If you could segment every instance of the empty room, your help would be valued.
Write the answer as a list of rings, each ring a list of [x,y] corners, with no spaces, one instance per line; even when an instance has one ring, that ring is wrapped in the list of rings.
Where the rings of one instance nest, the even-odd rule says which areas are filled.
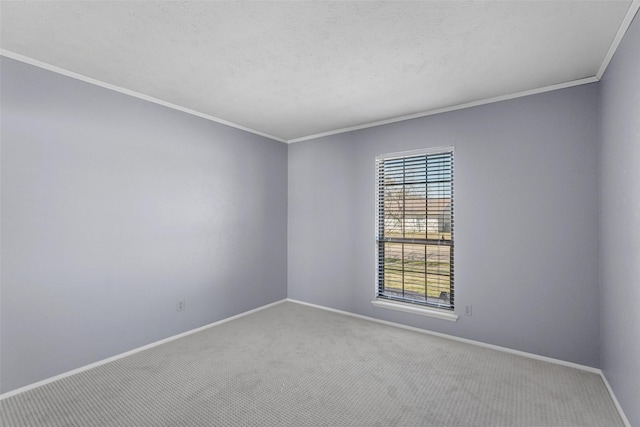
[[[5,426],[513,426],[640,427],[640,0],[574,1],[233,1],[0,1],[0,425]]]

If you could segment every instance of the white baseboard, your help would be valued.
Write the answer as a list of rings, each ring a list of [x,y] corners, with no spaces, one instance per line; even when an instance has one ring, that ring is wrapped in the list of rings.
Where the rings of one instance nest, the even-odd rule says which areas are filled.
[[[610,385],[601,369],[566,361],[481,342],[427,330],[344,311],[293,299],[287,298],[202,326],[137,348],[84,366],[5,393],[0,395],[0,401],[61,379],[125,357],[213,327],[254,313],[282,303],[286,301],[374,322],[413,331],[424,334],[452,340],[534,359],[598,374],[605,385],[626,427],[632,427],[625,415]]]
[[[282,303],[287,299],[283,299],[218,321],[169,337],[146,345],[145,345],[123,353],[92,363],[37,382],[5,393],[0,395],[0,401],[7,398],[20,394],[33,389],[73,375],[137,353],[169,342],[201,331],[257,312]]]
[[[562,360],[539,355],[486,343],[428,330],[379,319],[344,311],[305,302],[292,299],[287,299],[287,301],[342,314],[391,326],[413,331],[420,333],[465,343],[504,352],[569,367],[598,374],[602,372],[600,369]]]
[[[401,324],[374,318],[328,307],[289,298],[288,297],[286,301],[316,308],[365,320],[413,331],[420,333],[478,346],[520,356],[580,370],[596,374],[600,376],[608,391],[618,411],[618,412],[626,427],[632,427],[625,415],[615,395],[602,370],[588,366],[527,352],[468,339]]]
[[[626,427],[632,427],[616,397],[606,377],[601,370],[601,377],[612,399],[625,426]]]

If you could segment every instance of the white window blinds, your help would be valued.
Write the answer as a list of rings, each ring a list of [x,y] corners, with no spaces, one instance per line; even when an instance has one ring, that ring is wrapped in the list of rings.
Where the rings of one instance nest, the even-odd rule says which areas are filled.
[[[378,269],[377,297],[453,310],[454,306],[454,282],[453,267],[454,263],[453,212],[453,151],[451,147],[437,152],[408,153],[382,156],[377,159],[377,221]]]

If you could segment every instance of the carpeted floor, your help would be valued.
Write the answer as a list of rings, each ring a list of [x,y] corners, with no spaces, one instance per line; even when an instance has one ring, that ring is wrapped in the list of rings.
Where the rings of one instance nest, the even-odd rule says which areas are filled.
[[[472,426],[547,426],[612,427],[624,426],[600,377],[595,374],[414,332],[287,302],[106,364],[3,400],[0,409],[2,426],[421,426],[461,427]]]

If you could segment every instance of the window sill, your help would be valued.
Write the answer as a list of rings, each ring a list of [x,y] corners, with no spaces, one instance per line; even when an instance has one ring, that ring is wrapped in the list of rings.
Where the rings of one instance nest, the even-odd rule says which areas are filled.
[[[373,306],[383,308],[395,310],[410,313],[429,317],[433,317],[454,322],[458,320],[458,315],[447,311],[426,307],[420,307],[413,305],[400,303],[377,299],[371,302]]]

